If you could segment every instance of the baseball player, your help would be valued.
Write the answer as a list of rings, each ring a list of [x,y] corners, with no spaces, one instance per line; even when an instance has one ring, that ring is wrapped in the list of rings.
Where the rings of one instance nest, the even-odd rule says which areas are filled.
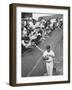
[[[36,46],[42,53],[43,51],[43,57],[42,57],[46,64],[46,67],[47,73],[45,73],[45,75],[50,76],[54,75],[53,74],[53,60],[55,59],[55,55],[53,51],[51,49],[49,44],[48,46],[47,44],[46,49],[45,51],[41,49],[37,46]]]

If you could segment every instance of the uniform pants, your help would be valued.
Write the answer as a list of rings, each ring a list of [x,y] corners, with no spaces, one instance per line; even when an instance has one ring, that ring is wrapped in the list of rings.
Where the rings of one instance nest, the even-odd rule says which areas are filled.
[[[46,62],[46,66],[47,74],[48,76],[52,76],[53,74],[53,60],[49,62],[47,60]]]

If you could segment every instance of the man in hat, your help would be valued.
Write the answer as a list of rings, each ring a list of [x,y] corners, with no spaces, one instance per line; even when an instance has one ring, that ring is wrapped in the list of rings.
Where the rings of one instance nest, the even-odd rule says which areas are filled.
[[[47,44],[46,49],[43,53],[43,60],[45,60],[46,64],[47,74],[46,72],[47,75],[52,76],[53,74],[53,61],[55,57],[55,55],[53,51],[51,49],[49,44],[48,46]]]

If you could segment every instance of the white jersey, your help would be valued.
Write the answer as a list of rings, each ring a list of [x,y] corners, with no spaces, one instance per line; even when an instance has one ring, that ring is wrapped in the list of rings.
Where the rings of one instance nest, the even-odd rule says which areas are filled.
[[[50,52],[49,52],[46,50],[46,51],[44,51],[44,53],[43,53],[43,57],[46,57],[47,58],[48,57],[48,60],[45,61],[53,61],[53,58],[56,55],[54,53],[51,49]],[[53,56],[53,57],[52,57]]]

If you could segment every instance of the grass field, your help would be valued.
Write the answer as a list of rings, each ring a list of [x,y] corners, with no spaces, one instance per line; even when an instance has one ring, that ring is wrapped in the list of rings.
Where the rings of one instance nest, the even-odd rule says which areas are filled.
[[[51,47],[51,48],[55,53],[55,59],[54,64],[53,75],[62,75],[63,73],[63,37],[62,39],[63,35],[63,31],[60,29],[56,29],[58,30],[53,31],[49,37],[47,38],[46,39],[44,42],[40,43],[39,47],[43,49],[45,49],[45,47],[48,43]],[[21,75],[22,77],[26,77],[27,75],[32,69],[36,63],[42,55],[42,51],[41,53],[35,46],[35,48],[30,50],[22,55],[22,59],[21,64],[22,68],[21,66]],[[36,68],[31,74],[31,76],[43,76],[46,71],[45,63],[42,59],[39,64],[38,64]]]

